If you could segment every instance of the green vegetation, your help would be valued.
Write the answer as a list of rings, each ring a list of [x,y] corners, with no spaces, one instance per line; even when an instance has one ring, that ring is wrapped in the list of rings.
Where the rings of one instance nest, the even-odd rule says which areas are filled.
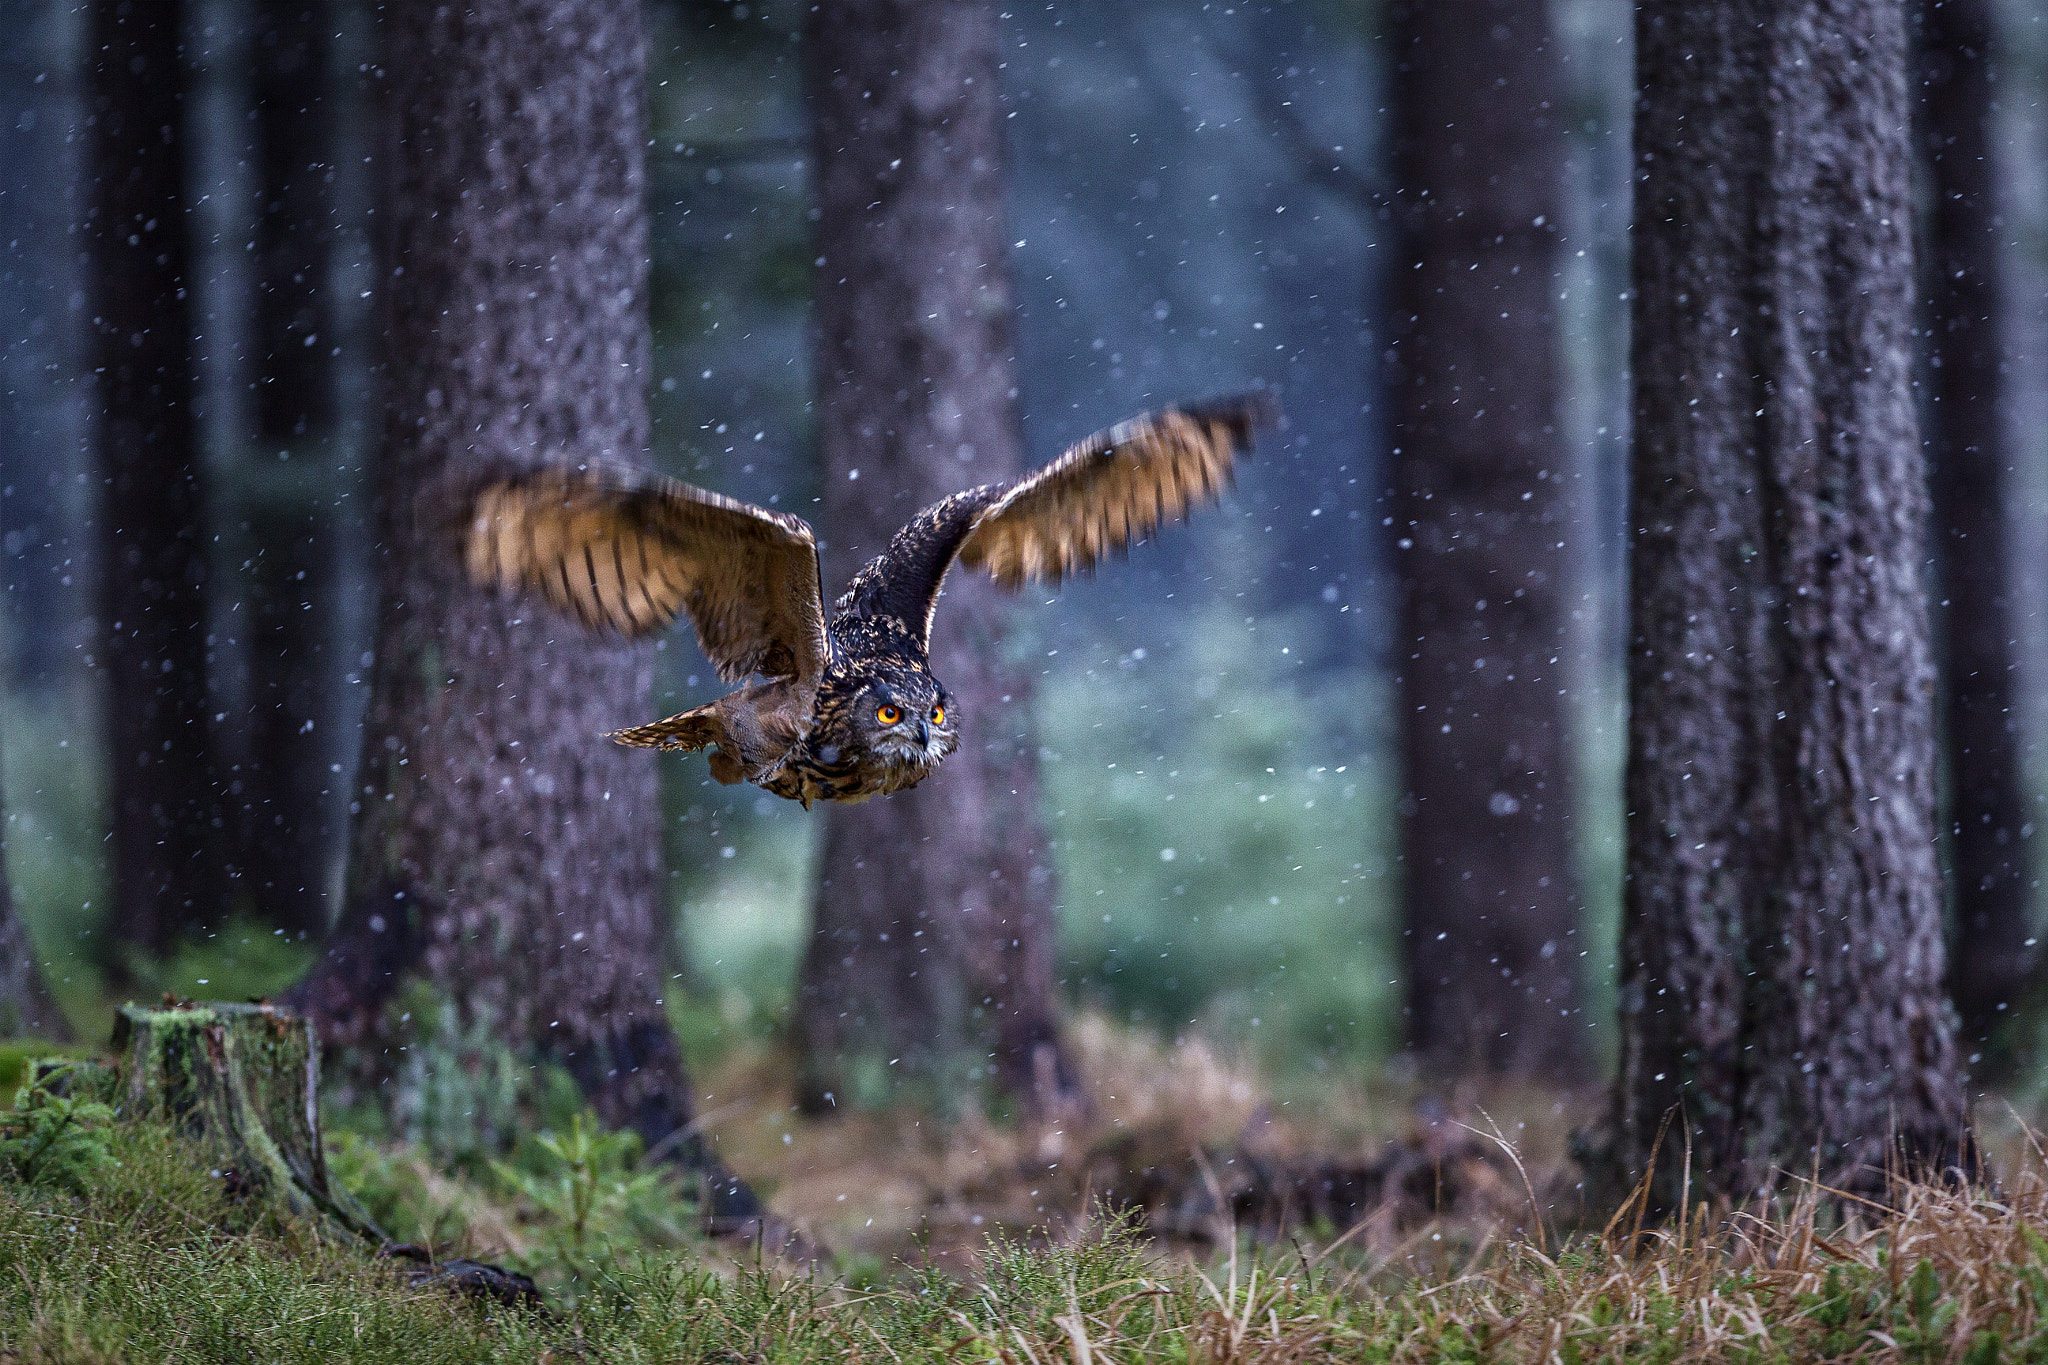
[[[96,1053],[97,1049],[56,1045],[34,1039],[0,1041],[0,1097],[12,1096],[26,1077],[29,1063],[35,1059],[75,1055],[84,1056]]]
[[[1169,1037],[1195,1023],[1209,1036],[1252,1044],[1274,1071],[1322,1069],[1336,1059],[1373,1066],[1395,1042],[1392,921],[1396,908],[1385,845],[1370,832],[1391,830],[1391,790],[1378,765],[1329,748],[1330,716],[1376,714],[1371,686],[1349,670],[1302,677],[1290,662],[1318,630],[1313,619],[1275,613],[1250,626],[1205,620],[1165,659],[1137,648],[1048,678],[1040,700],[1040,760],[1063,900],[1062,971],[1071,993]],[[1160,672],[1171,671],[1179,685],[1161,686]]]
[[[97,961],[99,921],[105,909],[106,768],[97,738],[77,727],[76,716],[87,713],[94,694],[81,687],[75,691],[9,692],[0,716],[0,780],[4,780],[6,869],[16,905],[43,962],[45,983],[80,1035],[105,1037],[115,1002],[106,1000]]]
[[[680,1246],[690,1243],[696,1210],[693,1200],[681,1189],[681,1175],[673,1166],[643,1166],[641,1141],[634,1134],[604,1132],[594,1116],[574,1115],[567,1134],[541,1133],[523,1150],[524,1163],[493,1162],[492,1169],[502,1186],[516,1195],[548,1231],[545,1247],[529,1259],[539,1280],[562,1282],[582,1290],[616,1273],[617,1246]]]
[[[19,1087],[13,1111],[0,1116],[0,1170],[9,1180],[30,1188],[53,1188],[83,1195],[95,1175],[113,1159],[111,1144],[115,1112],[110,1105],[85,1096],[54,1093],[60,1071]]]
[[[651,1257],[688,1249],[696,1259],[709,1251],[697,1231],[695,1199],[676,1167],[643,1163],[639,1139],[630,1133],[606,1133],[590,1115],[576,1114],[562,1133],[543,1129],[524,1138],[513,1156],[473,1175],[439,1166],[414,1143],[381,1144],[344,1132],[328,1146],[331,1170],[390,1233],[440,1255],[482,1258],[531,1276],[555,1307],[583,1305],[594,1292],[601,1297]]]
[[[922,1263],[851,1280],[757,1263],[735,1266],[661,1219],[688,1209],[637,1161],[633,1140],[601,1134],[578,1118],[477,1180],[431,1170],[413,1153],[348,1137],[336,1146],[335,1165],[395,1225],[408,1200],[441,1201],[441,1225],[473,1240],[494,1226],[525,1250],[504,1260],[540,1270],[549,1305],[542,1314],[408,1287],[395,1264],[325,1240],[309,1226],[251,1214],[226,1180],[165,1126],[114,1121],[104,1107],[26,1091],[0,1129],[0,1360],[122,1362],[756,1361],[1253,1362],[1955,1361],[1973,1365],[2048,1359],[2048,1178],[2037,1163],[2004,1189],[1902,1186],[1891,1213],[1831,1211],[1810,1198],[1770,1218],[1697,1219],[1645,1237],[1632,1256],[1624,1219],[1606,1237],[1582,1230],[1558,1247],[1434,1223],[1377,1252],[1354,1242],[1227,1253],[1201,1266],[1163,1253],[1126,1222],[1103,1216],[1072,1238],[988,1241],[965,1275]],[[46,1159],[23,1166],[23,1143],[41,1143]]]
[[[279,994],[304,974],[316,954],[313,946],[251,918],[236,918],[201,939],[188,940],[169,960],[160,963],[138,955],[130,966],[139,980],[135,995],[147,999],[166,991],[182,998],[240,1000]]]

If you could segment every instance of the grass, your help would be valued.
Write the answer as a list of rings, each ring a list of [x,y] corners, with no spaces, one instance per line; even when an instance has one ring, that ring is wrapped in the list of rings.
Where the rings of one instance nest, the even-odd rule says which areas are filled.
[[[598,1133],[579,1118],[529,1135],[506,1159],[467,1169],[436,1165],[422,1147],[343,1136],[332,1146],[337,1170],[398,1234],[535,1273],[548,1293],[545,1314],[408,1288],[392,1264],[241,1205],[174,1132],[93,1113],[77,1117],[66,1162],[17,1160],[50,1124],[47,1103],[0,1123],[0,1362],[991,1361],[1009,1365],[1285,1362],[1953,1362],[1959,1365],[2048,1360],[2048,1155],[2022,1125],[1995,1135],[2002,1185],[1898,1185],[1890,1208],[1834,1202],[1818,1191],[1770,1211],[1708,1213],[1636,1238],[1625,1218],[1606,1227],[1556,1194],[1571,1187],[1537,1121],[1524,1148],[1452,1129],[1437,1158],[1447,1169],[1460,1151],[1485,1151],[1499,1176],[1455,1208],[1419,1206],[1348,1229],[1304,1229],[1257,1247],[1220,1219],[1210,1239],[1157,1240],[1095,1198],[1115,1163],[1160,1162],[1329,1137],[1320,1119],[1277,1137],[1256,1073],[1196,1044],[1139,1046],[1098,1017],[1080,1032],[1097,1104],[1091,1115],[1029,1129],[974,1122],[922,1136],[915,1119],[868,1116],[762,1147],[791,1154],[773,1202],[786,1211],[838,1207],[825,1182],[806,1193],[798,1172],[857,1157],[872,1163],[813,1181],[912,1189],[917,1225],[869,1245],[804,1216],[844,1258],[815,1268],[781,1265],[705,1242],[690,1230],[688,1196],[640,1163],[633,1139]],[[740,1127],[789,1130],[790,1117],[764,1114]]]
[[[776,1266],[726,1263],[704,1249],[616,1248],[571,1305],[540,1314],[406,1288],[386,1263],[291,1227],[253,1223],[165,1130],[122,1126],[84,1195],[16,1183],[0,1184],[0,1358],[11,1362],[928,1361],[1072,1362],[1421,1362],[1948,1361],[1969,1365],[2048,1359],[2048,1186],[2038,1160],[2005,1191],[1902,1184],[1893,1211],[1831,1220],[1824,1202],[1809,1197],[1774,1216],[1700,1219],[1628,1245],[1583,1232],[1559,1246],[1523,1239],[1447,1249],[1420,1230],[1406,1250],[1368,1257],[1347,1244],[1226,1251],[1205,1265],[1162,1254],[1126,1222],[1102,1216],[1060,1238],[989,1239],[964,1274],[913,1262],[871,1288]]]

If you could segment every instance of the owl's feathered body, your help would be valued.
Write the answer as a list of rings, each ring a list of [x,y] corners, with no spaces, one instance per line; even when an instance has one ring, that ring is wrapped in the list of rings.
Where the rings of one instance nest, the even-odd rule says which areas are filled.
[[[722,497],[675,480],[619,468],[553,469],[491,484],[479,495],[466,549],[470,571],[481,582],[533,586],[592,626],[638,636],[665,628],[680,611],[689,613],[706,654],[726,680],[768,675],[705,705],[612,735],[624,744],[691,751],[715,746],[709,770],[722,784],[748,781],[789,799],[856,801],[913,787],[959,746],[957,720],[928,664],[932,616],[943,579],[955,559],[986,571],[1007,589],[1090,570],[1099,558],[1218,493],[1257,425],[1276,416],[1270,398],[1258,395],[1144,415],[1092,436],[1024,479],[958,492],[922,510],[853,579],[825,622],[815,540],[802,519]]]
[[[818,800],[856,801],[913,787],[959,745],[950,715],[936,726],[929,717],[947,703],[944,689],[929,675],[925,652],[899,619],[844,616],[834,622],[829,633],[834,656],[811,697],[787,678],[754,684],[672,717],[615,733],[612,738],[629,745],[690,751],[716,744],[709,761],[711,774],[724,784],[748,781],[807,806]],[[871,715],[893,705],[906,719],[885,727]]]

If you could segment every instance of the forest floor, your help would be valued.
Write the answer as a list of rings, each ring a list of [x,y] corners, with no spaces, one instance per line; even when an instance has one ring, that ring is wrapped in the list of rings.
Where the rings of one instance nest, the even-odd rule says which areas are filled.
[[[1309,1100],[1267,1100],[1256,1075],[1198,1043],[1156,1045],[1094,1019],[1075,1030],[1086,1104],[1039,1125],[868,1114],[810,1123],[792,1112],[773,1051],[737,1048],[709,1073],[706,1118],[723,1157],[831,1257],[802,1265],[697,1235],[685,1192],[663,1171],[639,1166],[635,1144],[572,1124],[466,1170],[436,1165],[415,1148],[339,1135],[335,1165],[396,1235],[533,1272],[548,1297],[540,1312],[407,1289],[390,1264],[241,1208],[173,1133],[84,1113],[54,1124],[50,1106],[0,1122],[0,1361],[396,1361],[989,1360],[1024,1365],[1121,1361],[1952,1361],[1967,1365],[2048,1359],[2048,1157],[2009,1110],[1980,1114],[2000,1183],[1975,1187],[1900,1185],[1890,1209],[1836,1208],[1808,1196],[1761,1216],[1701,1217],[1634,1242],[1581,1203],[1564,1142],[1591,1106],[1536,1092],[1450,1098],[1329,1092]]]
[[[737,1047],[706,1073],[705,1127],[726,1164],[752,1182],[772,1210],[848,1264],[930,1259],[941,1265],[969,1265],[991,1235],[1063,1238],[1099,1222],[1103,1206],[1138,1211],[1155,1240],[1191,1255],[1230,1242],[1233,1229],[1263,1242],[1289,1234],[1327,1235],[1365,1219],[1348,1241],[1371,1255],[1386,1256],[1424,1225],[1455,1226],[1463,1243],[1497,1229],[1517,1236],[1528,1229],[1532,1207],[1551,1225],[1581,1224],[1588,1216],[1566,1153],[1571,1130],[1594,1111],[1594,1096],[1532,1087],[1432,1093],[1414,1085],[1290,1084],[1278,1099],[1255,1064],[1194,1038],[1169,1043],[1084,1013],[1066,1034],[1078,1092],[1062,1110],[1036,1120],[999,1120],[971,1111],[942,1122],[906,1109],[806,1120],[791,1103],[789,1059],[767,1043]]]

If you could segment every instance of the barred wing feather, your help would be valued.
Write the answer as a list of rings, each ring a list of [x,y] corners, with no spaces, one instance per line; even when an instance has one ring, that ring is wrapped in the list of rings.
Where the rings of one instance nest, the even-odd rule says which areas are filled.
[[[1232,477],[1234,462],[1248,450],[1255,430],[1277,419],[1277,406],[1269,395],[1259,392],[1214,402],[1170,408],[1132,418],[1082,440],[1046,466],[1011,485],[979,518],[959,549],[962,564],[983,570],[1013,592],[1030,580],[1056,584],[1072,573],[1089,571],[1106,553],[1122,550],[1163,523],[1217,497]]]
[[[816,541],[803,519],[722,496],[670,478],[610,465],[576,470],[557,466],[490,484],[478,495],[466,543],[467,568],[476,582],[539,588],[550,603],[591,627],[637,637],[660,632],[684,612],[690,616],[705,654],[727,681],[757,673],[815,683],[828,658]]]

